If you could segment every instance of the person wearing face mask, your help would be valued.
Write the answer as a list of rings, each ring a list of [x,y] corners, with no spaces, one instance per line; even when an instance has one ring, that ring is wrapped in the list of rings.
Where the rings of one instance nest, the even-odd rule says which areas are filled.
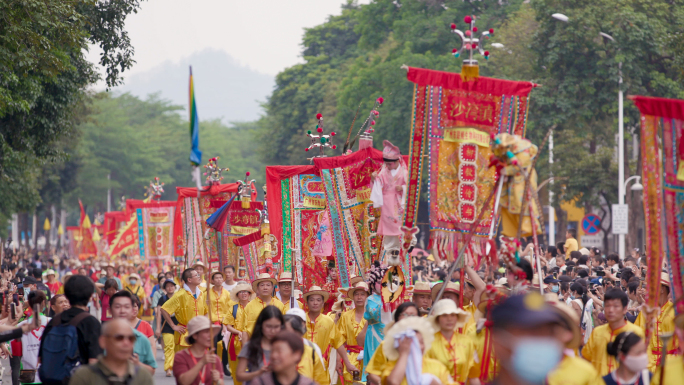
[[[551,293],[553,293],[557,295],[560,293],[560,280],[556,279],[553,275],[549,275],[544,278],[544,284],[548,285],[547,287],[547,291]]]
[[[646,345],[640,336],[632,332],[627,331],[618,334],[614,341],[607,344],[607,353],[615,358],[619,363],[619,367],[603,377],[603,379],[606,385],[649,385],[653,374],[647,370],[649,360],[646,351]]]
[[[464,328],[466,320],[470,317],[469,313],[457,307],[456,303],[449,299],[441,299],[434,304],[432,314],[429,318],[436,332],[434,336],[434,342],[425,355],[426,357],[436,359],[446,366],[453,379],[463,384],[480,385],[479,374],[475,363],[476,351],[471,337],[467,335],[462,335],[457,332],[459,328]]]
[[[500,367],[498,375],[491,384],[501,385],[540,385],[546,383],[547,376],[558,366],[563,357],[563,345],[557,337],[559,333],[564,330],[562,317],[551,305],[545,302],[543,297],[537,292],[532,292],[522,295],[516,295],[509,297],[493,308],[491,315],[492,327],[492,340],[493,348]]]
[[[140,303],[144,303],[145,297],[146,297],[145,290],[142,288],[139,275],[135,273],[131,273],[127,278],[127,283],[124,288],[124,289],[140,299]],[[143,310],[144,306],[140,306],[137,317],[142,317]]]

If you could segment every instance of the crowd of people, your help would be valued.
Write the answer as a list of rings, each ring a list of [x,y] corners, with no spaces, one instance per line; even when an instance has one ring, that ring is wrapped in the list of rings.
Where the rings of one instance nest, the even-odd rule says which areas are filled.
[[[543,256],[535,257],[532,246],[521,248],[516,271],[503,265],[455,268],[423,252],[414,253],[414,285],[393,312],[382,301],[383,279],[389,268],[376,262],[365,277],[350,276],[351,287],[300,287],[289,272],[260,275],[250,282],[237,282],[233,265],[210,273],[201,261],[186,267],[171,264],[155,276],[136,259],[111,262],[48,257],[28,253],[6,255],[2,265],[0,332],[0,352],[8,360],[13,384],[151,384],[157,370],[182,385],[220,384],[230,377],[235,385],[318,385],[365,383],[376,385],[499,384],[577,384],[681,384],[684,378],[684,314],[675,315],[668,270],[661,271],[660,305],[655,314],[655,330],[647,334],[646,259],[636,251],[624,260],[613,254],[605,256],[597,249],[578,249],[572,230],[568,232],[566,243],[545,247]],[[157,350],[163,351],[164,363],[157,365]]]

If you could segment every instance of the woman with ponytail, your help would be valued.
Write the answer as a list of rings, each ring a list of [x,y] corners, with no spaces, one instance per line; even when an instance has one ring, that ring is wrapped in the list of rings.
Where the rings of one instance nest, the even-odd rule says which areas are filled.
[[[652,373],[647,370],[648,360],[646,345],[640,336],[631,332],[622,332],[616,337],[614,341],[607,344],[607,352],[610,356],[614,356],[619,363],[619,367],[607,375],[602,378],[606,385],[648,385],[652,377]]]

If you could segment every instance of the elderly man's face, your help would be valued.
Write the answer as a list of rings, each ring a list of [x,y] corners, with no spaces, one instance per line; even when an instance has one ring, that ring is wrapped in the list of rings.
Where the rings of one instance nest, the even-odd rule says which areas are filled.
[[[107,352],[107,356],[121,362],[129,360],[132,356],[136,337],[127,321],[116,319],[106,322],[111,324],[103,328],[103,333],[99,339],[99,346]]]

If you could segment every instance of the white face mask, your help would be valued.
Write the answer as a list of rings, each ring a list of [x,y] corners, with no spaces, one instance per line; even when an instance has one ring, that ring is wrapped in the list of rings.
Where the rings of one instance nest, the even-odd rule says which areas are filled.
[[[630,371],[635,372],[640,372],[648,367],[648,357],[646,353],[645,353],[641,355],[628,355],[623,359],[622,364],[626,366]]]

